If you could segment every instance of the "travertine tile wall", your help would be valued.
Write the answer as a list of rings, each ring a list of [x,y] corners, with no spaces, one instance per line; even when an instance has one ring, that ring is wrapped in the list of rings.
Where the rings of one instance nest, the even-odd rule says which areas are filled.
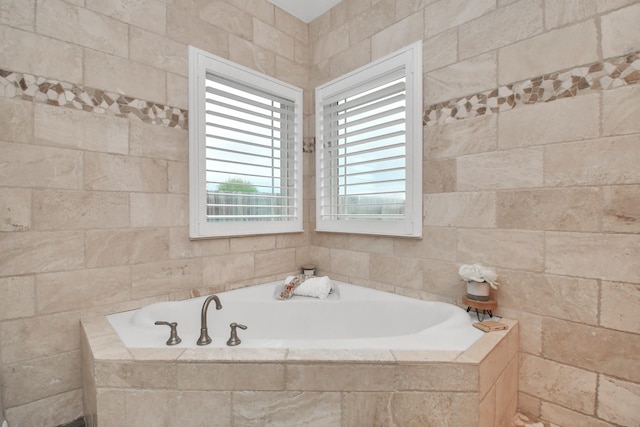
[[[416,40],[423,40],[424,102],[424,231],[422,240],[312,234],[312,255],[315,263],[334,277],[387,289],[392,285],[399,292],[458,303],[464,290],[456,272],[460,264],[477,262],[496,267],[503,285],[498,293],[500,314],[520,321],[521,339],[519,410],[561,425],[640,426],[640,367],[637,356],[640,349],[640,204],[640,61],[637,54],[640,49],[640,5],[639,1],[505,0],[346,0],[309,25],[312,43],[311,86],[327,81]]]
[[[177,298],[284,277],[309,260],[308,232],[303,234],[192,241],[188,240],[188,136],[187,131],[188,47],[189,43],[304,88],[306,100],[310,98],[307,87],[310,49],[307,25],[263,0],[203,1],[140,0],[3,0],[0,4],[0,180],[0,348],[3,403],[11,426],[55,426],[82,416],[79,321],[82,315],[119,311],[155,301]],[[313,156],[305,153],[305,165],[313,164]]]
[[[82,314],[117,311],[154,301],[280,277],[311,258],[323,272],[346,280],[428,298],[457,302],[464,291],[457,277],[458,264],[478,261],[496,267],[502,280],[499,313],[521,321],[520,410],[564,425],[637,425],[640,384],[637,356],[640,345],[639,233],[640,89],[633,84],[596,89],[570,97],[472,117],[450,115],[451,121],[430,120],[424,131],[425,229],[422,241],[313,233],[313,155],[305,154],[306,234],[190,242],[187,237],[187,133],[182,127],[148,123],[131,112],[121,115],[111,110],[89,112],[4,93],[0,100],[0,201],[0,347],[3,400],[11,424],[57,426],[82,414],[78,320]],[[187,44],[191,44],[305,88],[305,147],[311,152],[314,121],[312,88],[413,41],[424,40],[424,110],[442,113],[449,102],[537,78],[640,51],[640,4],[633,0],[346,0],[307,26],[263,0],[4,0],[0,6],[0,69],[126,97],[179,110],[187,110]]]

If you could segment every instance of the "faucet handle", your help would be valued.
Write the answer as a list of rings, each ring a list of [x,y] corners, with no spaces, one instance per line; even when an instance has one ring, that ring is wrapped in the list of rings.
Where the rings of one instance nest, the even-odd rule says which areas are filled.
[[[170,327],[171,328],[170,337],[167,341],[166,344],[170,346],[180,344],[181,340],[177,334],[177,328],[178,322],[157,321],[156,320],[155,325],[165,325]]]
[[[240,345],[241,341],[238,337],[236,328],[240,328],[246,331],[247,327],[247,326],[235,323],[230,323],[231,333],[230,337],[226,344],[229,346],[235,346]]]

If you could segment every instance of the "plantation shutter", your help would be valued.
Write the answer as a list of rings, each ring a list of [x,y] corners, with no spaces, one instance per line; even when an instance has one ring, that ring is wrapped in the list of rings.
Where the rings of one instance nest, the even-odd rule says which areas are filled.
[[[322,220],[353,221],[392,221],[405,220],[407,191],[407,122],[406,111],[407,107],[405,70],[403,68],[389,73],[353,91],[322,100],[322,157],[319,163],[319,188],[318,201],[320,205],[319,213]]]
[[[208,222],[247,221],[292,221],[296,219],[296,183],[295,116],[295,100],[287,99],[207,71],[206,78],[205,112],[206,194],[206,218]]]

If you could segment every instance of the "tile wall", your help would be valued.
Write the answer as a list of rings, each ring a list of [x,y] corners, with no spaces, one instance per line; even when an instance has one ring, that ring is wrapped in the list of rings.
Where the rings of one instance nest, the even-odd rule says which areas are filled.
[[[461,263],[480,262],[497,268],[502,282],[499,314],[520,320],[520,410],[562,425],[637,426],[640,400],[640,372],[636,358],[640,350],[640,226],[640,106],[636,53],[640,50],[640,2],[632,0],[591,1],[545,0],[346,0],[307,26],[263,0],[5,0],[0,6],[0,130],[0,349],[3,402],[11,425],[54,426],[82,415],[79,317],[283,277],[308,260],[336,278],[422,297],[457,302],[464,291],[456,272]],[[191,241],[187,231],[187,96],[187,48],[190,44],[305,88],[305,234]],[[424,239],[418,240],[313,233],[313,98],[312,87],[422,38],[424,70]],[[525,94],[539,98],[533,103],[515,102]],[[24,88],[10,80],[22,75]],[[627,63],[624,71],[610,69]]]

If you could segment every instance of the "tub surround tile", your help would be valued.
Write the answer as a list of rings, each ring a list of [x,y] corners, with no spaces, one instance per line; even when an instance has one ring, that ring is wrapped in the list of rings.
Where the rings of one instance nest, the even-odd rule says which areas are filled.
[[[404,350],[392,350],[391,352],[398,363],[409,362],[407,363],[416,362],[452,362],[462,354],[462,352],[456,351],[426,351]]]
[[[423,362],[417,363],[404,362],[398,365],[398,373],[397,386],[399,390],[406,391],[439,391],[474,392],[478,391],[478,383],[479,369],[478,365],[458,363],[427,363]]]
[[[69,416],[74,419],[80,419],[83,415],[83,393],[82,389],[76,389],[71,391],[59,394],[5,410],[6,418],[10,420],[15,419],[21,420],[21,424],[27,426],[64,425],[68,425],[69,420]],[[60,411],[60,408],[67,408],[64,412]]]
[[[640,334],[640,318],[637,314],[636,309],[640,303],[640,285],[629,283],[619,283],[604,281],[602,283],[600,310],[600,322],[601,326],[631,333]]]
[[[179,390],[214,390],[225,391],[248,390],[260,391],[277,390],[286,390],[285,363],[251,362],[243,362],[241,363],[181,363],[177,365],[177,386]]]
[[[393,362],[395,359],[391,351],[380,349],[347,350],[335,349],[289,349],[286,358],[287,361],[296,362],[340,362],[347,361],[352,363]]]
[[[555,424],[561,426],[567,426],[578,425],[584,427],[615,427],[615,425],[608,422],[597,419],[592,416],[582,414],[548,402],[542,402],[539,416],[543,419],[550,419],[554,420]]]
[[[129,348],[128,350],[135,361],[157,361],[174,362],[181,358],[184,353],[187,350],[183,348]]]
[[[609,377],[604,375],[600,375],[598,394],[598,402],[597,415],[603,419],[621,425],[631,427],[638,423],[638,413],[637,409],[640,404],[640,385],[637,383],[632,383]]]
[[[236,348],[208,348],[186,349],[184,351],[178,359],[180,362],[199,361],[241,362],[245,363],[256,362],[271,362],[284,363],[288,356],[289,350],[285,349],[271,348],[254,349],[238,347]]]

